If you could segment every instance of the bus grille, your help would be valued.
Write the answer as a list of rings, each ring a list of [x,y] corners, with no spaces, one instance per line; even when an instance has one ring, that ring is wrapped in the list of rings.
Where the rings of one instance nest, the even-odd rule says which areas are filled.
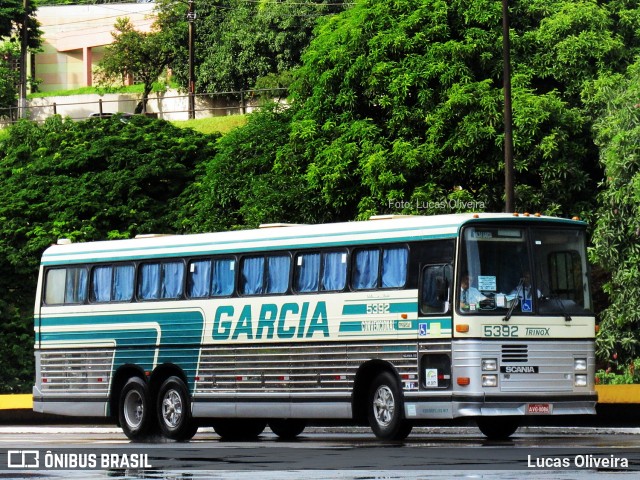
[[[96,350],[84,351],[70,350],[42,351],[40,358],[41,366],[41,388],[43,392],[51,392],[62,391],[70,393],[108,394],[114,351],[110,350]]]
[[[415,343],[377,342],[376,343],[332,344],[286,344],[267,347],[245,346],[203,347],[197,379],[196,392],[201,393],[228,391],[290,392],[303,391],[347,391],[352,388],[357,370],[364,363],[373,359],[381,359],[394,365],[403,380],[417,382],[417,356]]]
[[[526,363],[528,360],[528,345],[502,345],[502,363]]]

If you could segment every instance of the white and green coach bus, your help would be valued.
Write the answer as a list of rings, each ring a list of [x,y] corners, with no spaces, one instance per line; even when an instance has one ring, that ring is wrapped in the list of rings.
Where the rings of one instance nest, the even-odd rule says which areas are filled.
[[[309,424],[327,421],[370,425],[377,438],[403,440],[414,425],[427,421],[473,418],[488,438],[507,438],[529,416],[581,415],[595,413],[594,364],[595,321],[591,301],[585,243],[585,223],[537,215],[481,214],[433,216],[388,216],[367,221],[317,225],[275,225],[254,230],[175,236],[148,235],[137,239],[82,243],[60,241],[43,252],[35,309],[36,380],[33,391],[34,411],[63,415],[113,417],[131,440],[158,433],[175,440],[189,440],[201,425],[212,426],[221,437],[231,439],[256,437],[268,426],[281,438],[294,438]]]

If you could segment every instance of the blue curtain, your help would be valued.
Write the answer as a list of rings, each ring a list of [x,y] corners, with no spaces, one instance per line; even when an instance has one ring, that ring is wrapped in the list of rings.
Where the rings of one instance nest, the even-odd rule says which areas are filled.
[[[190,264],[190,270],[188,280],[188,296],[191,298],[201,298],[209,296],[210,292],[209,290],[211,273],[212,270],[211,265],[211,260],[201,260],[199,261],[195,261]]]
[[[184,263],[180,262],[173,262],[169,263],[163,263],[162,268],[161,297],[170,299],[181,297],[183,289],[184,269]]]
[[[296,260],[297,277],[296,282],[296,290],[299,292],[318,292],[320,264],[320,253],[310,253],[308,254],[303,254],[298,256]]]
[[[138,290],[139,297],[144,300],[155,299],[160,298],[159,291],[160,264],[142,264],[140,271],[140,276]]]
[[[92,272],[92,299],[96,302],[107,302],[111,301],[111,284],[113,267],[109,266],[95,267]]]
[[[65,303],[85,303],[87,292],[87,282],[88,278],[87,269],[83,268],[68,268],[66,273],[65,292]]]
[[[382,287],[385,288],[401,287],[405,285],[407,274],[407,269],[408,249],[405,247],[400,247],[396,248],[385,248],[383,251],[382,274]]]
[[[214,260],[212,284],[212,295],[217,296],[227,296],[233,294],[234,287],[235,259],[219,259],[221,260]]]
[[[250,295],[263,293],[264,263],[264,257],[250,257],[244,259],[242,263],[242,274],[241,293]]]
[[[344,289],[346,282],[347,267],[346,252],[332,252],[323,254],[323,272],[321,284],[322,291],[339,291]]]
[[[290,266],[291,261],[289,256],[270,256],[268,259],[268,268],[266,293],[284,293],[288,290]]]
[[[135,270],[133,265],[123,265],[115,267],[113,279],[113,294],[112,299],[115,301],[130,301],[133,296],[134,274]]]
[[[371,289],[377,287],[378,268],[379,258],[379,249],[370,249],[368,250],[360,250],[356,252],[352,282],[353,288],[356,289]]]

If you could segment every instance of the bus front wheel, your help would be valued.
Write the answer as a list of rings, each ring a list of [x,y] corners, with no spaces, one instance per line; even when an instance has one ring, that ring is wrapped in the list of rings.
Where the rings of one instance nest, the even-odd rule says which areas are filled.
[[[519,425],[517,418],[513,417],[501,417],[492,416],[488,417],[479,417],[476,419],[476,423],[481,432],[490,440],[506,440],[518,429]]]
[[[120,393],[118,413],[119,417],[119,422],[123,431],[128,438],[132,440],[139,440],[144,438],[150,431],[154,420],[151,410],[147,385],[143,380],[137,377],[132,377],[127,382]]]
[[[197,431],[198,427],[193,420],[191,416],[188,390],[184,382],[179,377],[173,376],[166,379],[160,388],[158,398],[157,411],[160,428],[164,436],[173,440],[182,441],[191,439]]]
[[[402,394],[395,378],[388,372],[382,372],[374,380],[371,385],[368,397],[368,419],[371,429],[378,438],[385,440],[403,440],[408,436],[412,429],[412,425],[404,418]]]

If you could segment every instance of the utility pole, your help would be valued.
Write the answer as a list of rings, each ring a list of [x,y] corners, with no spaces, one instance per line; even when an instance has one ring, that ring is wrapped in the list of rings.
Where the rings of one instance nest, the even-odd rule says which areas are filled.
[[[512,125],[511,77],[510,70],[510,51],[509,28],[508,0],[502,0],[503,52],[503,77],[504,109],[503,113],[504,119],[504,152],[505,174],[505,212],[513,212],[515,208],[514,203],[514,189],[513,148]]]
[[[27,64],[28,42],[28,34],[29,16],[28,12],[29,6],[29,0],[23,0],[23,7],[24,11],[23,18],[21,36],[20,64],[19,87],[19,118],[27,118],[27,102],[26,98],[27,94]]]
[[[188,26],[188,64],[189,74],[188,97],[188,101],[189,119],[195,119],[195,84],[194,61],[194,22],[196,18],[196,13],[194,10],[194,0],[188,0],[188,10],[187,14]]]

